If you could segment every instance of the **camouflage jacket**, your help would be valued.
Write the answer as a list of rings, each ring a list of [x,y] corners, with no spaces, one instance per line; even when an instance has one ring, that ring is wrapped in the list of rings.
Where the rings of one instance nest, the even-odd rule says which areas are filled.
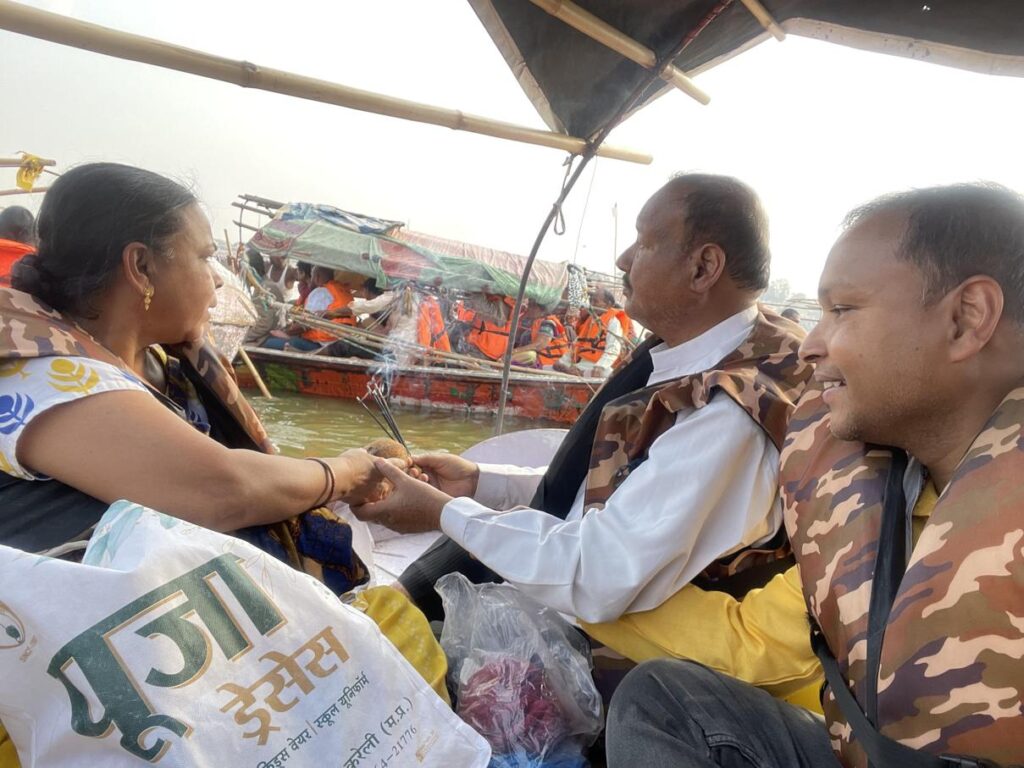
[[[352,531],[345,521],[326,508],[318,508],[276,524],[248,528],[235,534],[295,567],[316,577],[339,595],[368,580],[369,573],[352,549]],[[24,292],[0,287],[0,361],[56,356],[74,356],[95,359],[131,373],[126,363],[72,321]],[[233,375],[214,346],[205,341],[168,347],[169,351],[192,369],[201,382],[209,397],[213,397],[247,437],[244,445],[231,445],[272,453],[276,451],[261,422],[238,388]],[[162,393],[151,387],[153,395],[172,408],[175,404]]]
[[[1024,753],[1024,483],[1024,387],[1012,391],[996,410],[958,466],[948,487],[943,491],[909,558],[882,640],[877,689],[877,725],[883,734],[923,753],[969,755],[1006,764],[1019,761]],[[868,615],[886,484],[893,451],[835,439],[829,431],[829,416],[818,389],[810,389],[797,406],[782,457],[781,479],[787,527],[799,565],[807,604],[862,709],[865,705]],[[844,767],[865,768],[868,761],[827,688],[823,703],[833,746]]]
[[[762,428],[777,448],[781,449],[791,412],[813,372],[813,367],[800,361],[798,351],[804,335],[798,326],[761,307],[749,337],[735,350],[709,370],[641,389],[611,401],[604,407],[594,438],[585,490],[585,508],[601,508],[628,475],[647,458],[647,452],[656,439],[675,423],[677,413],[684,408],[703,408],[718,391],[731,398]],[[716,563],[705,575],[715,579],[733,575],[743,569],[788,555],[788,545],[773,540],[769,549],[747,549],[730,557],[727,563]]]

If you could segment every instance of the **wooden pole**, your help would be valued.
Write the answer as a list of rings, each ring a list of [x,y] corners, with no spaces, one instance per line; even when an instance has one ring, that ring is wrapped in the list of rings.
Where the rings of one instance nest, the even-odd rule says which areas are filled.
[[[229,204],[232,206],[240,209],[246,211],[252,212],[264,216],[268,215],[266,210],[254,207],[249,206],[245,204],[233,201]]]
[[[533,4],[594,40],[647,69],[653,70],[657,64],[657,56],[653,51],[569,0],[530,0]],[[692,81],[684,72],[673,65],[669,64],[658,74],[664,81],[674,86],[704,105],[710,103],[710,96]]]
[[[37,187],[30,190],[23,190],[19,188],[4,190],[0,190],[0,196],[10,196],[24,194],[45,193],[50,187]]]
[[[575,154],[582,154],[588,147],[587,140],[549,131],[529,128],[453,110],[391,97],[322,80],[257,65],[250,62],[233,60],[28,7],[10,0],[0,0],[0,29],[107,55],[153,65],[237,85],[398,118],[558,149]],[[653,159],[649,154],[603,145],[597,150],[597,155],[649,165]]]
[[[25,158],[0,158],[0,167],[15,167],[19,168],[27,163]],[[53,166],[57,164],[55,160],[39,158],[36,162],[43,166]]]
[[[784,31],[777,23],[762,3],[757,0],[740,0],[743,4],[765,29],[771,33],[778,41],[784,41],[786,36]]]
[[[251,359],[243,347],[239,347],[239,355],[253,377],[257,386],[264,397],[268,399],[273,399],[273,397]]]

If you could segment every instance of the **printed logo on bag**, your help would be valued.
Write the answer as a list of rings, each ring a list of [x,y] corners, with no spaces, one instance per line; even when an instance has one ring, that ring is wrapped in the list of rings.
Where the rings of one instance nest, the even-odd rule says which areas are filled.
[[[199,680],[208,670],[218,650],[229,663],[237,661],[252,648],[252,630],[266,637],[286,623],[284,615],[242,567],[238,557],[226,553],[137,598],[70,641],[49,662],[48,673],[63,684],[71,700],[71,727],[81,735],[103,739],[115,729],[121,733],[120,746],[132,754],[155,764],[173,744],[158,728],[180,739],[190,734],[193,726],[170,715],[154,711],[145,687],[180,689]],[[282,730],[272,724],[272,712],[286,712],[315,688],[315,679],[331,676],[349,656],[329,625],[289,654],[271,650],[259,658],[270,665],[257,680],[247,684],[227,681],[216,689],[226,697],[220,712],[234,712],[233,719],[242,729],[242,736],[265,744],[271,732]],[[182,658],[170,672],[140,661],[167,649],[167,640],[175,645]],[[365,673],[345,690],[347,706],[368,681]],[[281,699],[287,687],[292,695]]]
[[[0,651],[19,647],[24,643],[26,638],[24,624],[8,605],[0,602]]]

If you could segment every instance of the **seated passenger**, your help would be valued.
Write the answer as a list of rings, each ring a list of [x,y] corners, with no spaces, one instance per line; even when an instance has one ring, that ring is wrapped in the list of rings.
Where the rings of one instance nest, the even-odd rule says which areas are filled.
[[[8,285],[12,267],[20,258],[35,251],[35,243],[34,218],[30,211],[20,206],[9,206],[0,211],[0,285]]]
[[[586,376],[605,378],[623,360],[634,345],[631,321],[625,311],[616,306],[614,295],[609,288],[597,288],[590,295],[590,309],[583,308],[583,316],[576,329],[576,339],[571,349],[560,361],[558,369]]]
[[[626,274],[627,309],[658,337],[644,344],[630,363],[613,375],[571,430],[546,472],[479,465],[442,453],[415,458],[437,486],[399,480],[391,497],[355,510],[357,514],[400,530],[442,529],[448,537],[410,566],[400,582],[433,619],[441,614],[432,585],[442,575],[457,569],[475,580],[502,578],[548,606],[591,622],[609,621],[625,613],[654,609],[694,579],[740,590],[761,584],[784,566],[786,553],[777,480],[778,455],[788,416],[811,371],[796,358],[800,339],[792,324],[757,306],[756,299],[768,283],[769,263],[767,222],[755,193],[735,178],[693,174],[675,178],[648,201],[637,220],[638,239],[617,261]]]
[[[823,317],[802,345],[801,358],[816,365],[815,384],[798,403],[782,457],[781,482],[797,566],[793,573],[806,602],[786,597],[788,622],[810,631],[800,611],[808,609],[814,629],[812,642],[829,680],[823,694],[825,723],[708,668],[683,661],[655,661],[633,671],[613,699],[607,730],[609,765],[762,766],[766,768],[864,768],[868,766],[1008,766],[1024,759],[1024,517],[1024,356],[1024,198],[999,186],[978,184],[925,189],[883,197],[853,212],[828,258],[818,288]]]
[[[467,305],[463,311],[463,319],[469,326],[465,336],[465,353],[482,359],[499,360],[505,355],[513,323],[511,317],[515,303],[514,299],[485,293],[482,300],[473,301],[471,307]]]
[[[0,289],[0,544],[53,555],[80,555],[94,527],[111,502],[124,498],[218,531],[233,532],[296,567],[314,574],[337,594],[366,581],[367,573],[351,548],[352,530],[322,505],[340,499],[360,502],[380,492],[383,479],[365,450],[349,450],[339,456],[302,460],[275,455],[264,429],[212,347],[203,341],[218,281],[209,261],[216,250],[208,222],[194,196],[184,187],[148,171],[111,163],[81,165],[63,174],[46,193],[39,216],[39,249],[15,265],[12,288]],[[417,637],[413,657],[440,653],[433,641]]]
[[[335,279],[333,270],[317,265],[312,272],[313,289],[307,296],[304,307],[306,311],[315,314],[340,325],[356,325],[352,311],[348,308],[354,298],[346,286]],[[317,328],[308,328],[299,323],[294,323],[282,331],[275,331],[263,342],[262,347],[281,350],[290,349],[302,352],[310,352],[317,351],[338,337],[328,331]]]
[[[516,348],[512,360],[514,364],[550,369],[569,351],[569,343],[565,327],[556,315],[547,313],[543,306],[531,303],[526,309],[526,320],[531,323],[529,343]]]

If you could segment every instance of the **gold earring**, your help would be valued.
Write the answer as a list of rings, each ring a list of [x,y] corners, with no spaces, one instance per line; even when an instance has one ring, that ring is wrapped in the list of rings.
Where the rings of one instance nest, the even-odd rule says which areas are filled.
[[[154,290],[151,285],[146,287],[144,294],[144,310],[148,312],[150,308],[151,302],[154,294]]]

